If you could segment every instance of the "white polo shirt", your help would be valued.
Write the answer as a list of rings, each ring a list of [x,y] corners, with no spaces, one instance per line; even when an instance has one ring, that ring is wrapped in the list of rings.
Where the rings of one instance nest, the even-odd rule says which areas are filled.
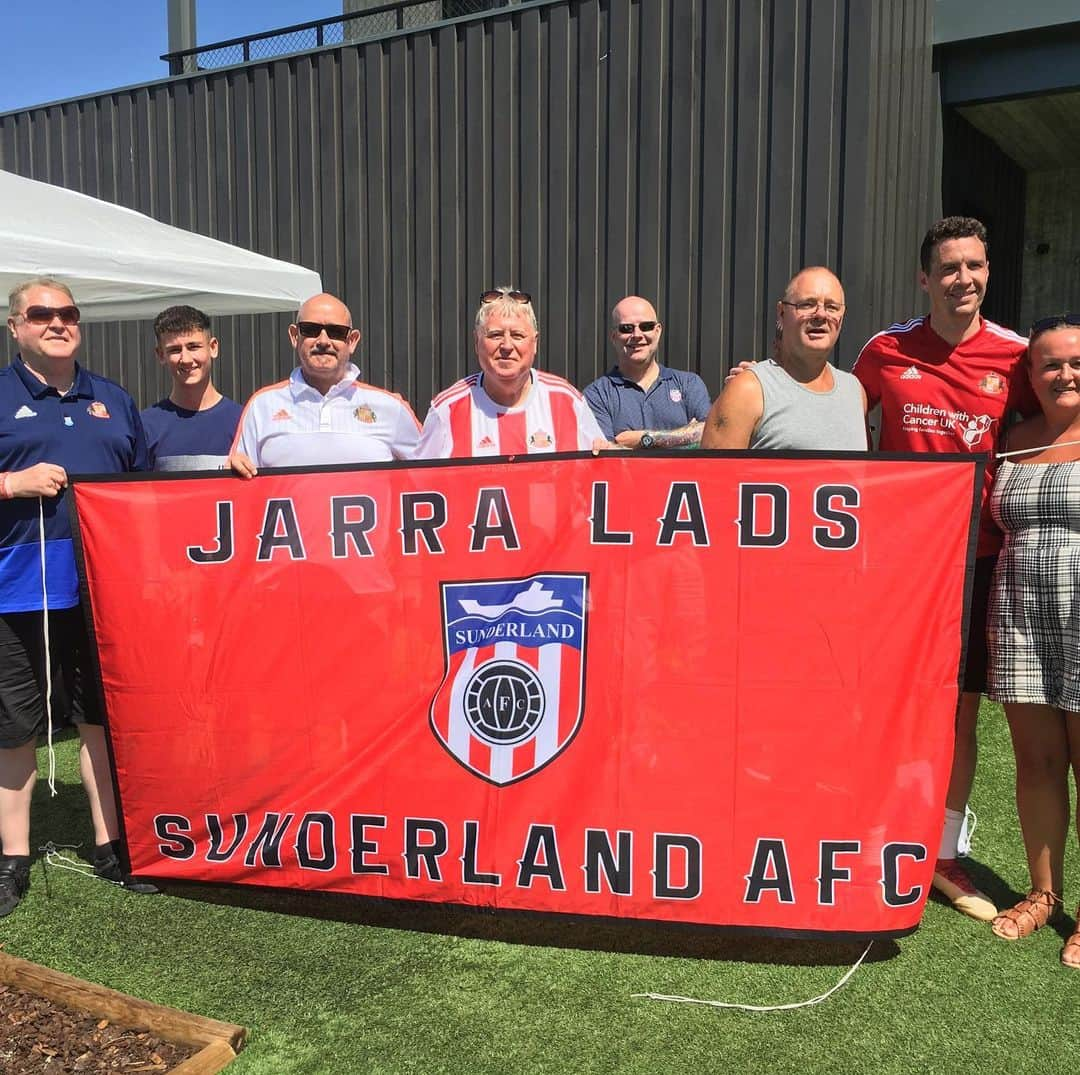
[[[289,380],[265,387],[252,395],[243,410],[232,449],[246,454],[257,467],[275,467],[377,462],[412,458],[418,442],[420,426],[411,408],[401,397],[358,380],[359,369],[350,362],[344,378],[323,395],[305,382],[300,368],[294,369]]]

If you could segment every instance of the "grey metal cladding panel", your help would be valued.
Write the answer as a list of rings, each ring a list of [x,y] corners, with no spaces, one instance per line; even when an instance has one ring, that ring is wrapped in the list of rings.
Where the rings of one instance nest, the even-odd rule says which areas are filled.
[[[660,264],[667,267],[666,285],[655,292],[663,306],[667,337],[664,350],[666,361],[681,368],[697,368],[700,360],[697,337],[691,340],[692,327],[695,323],[697,282],[700,274],[700,249],[699,245],[701,197],[700,134],[702,119],[702,50],[694,44],[700,33],[701,17],[697,0],[672,4],[668,69],[670,89],[666,97],[672,104],[668,122],[670,154],[673,166],[670,170],[666,217],[668,257],[661,253]]]
[[[523,271],[516,246],[517,186],[517,167],[520,153],[518,113],[522,103],[517,78],[514,29],[508,20],[500,20],[493,25],[486,37],[490,47],[487,56],[489,85],[484,96],[485,110],[490,110],[488,117],[489,142],[487,154],[490,173],[490,221],[492,282],[511,281],[520,284]]]
[[[638,11],[639,26],[637,38],[638,99],[635,103],[637,110],[637,201],[635,226],[636,248],[632,253],[636,290],[660,297],[666,282],[662,275],[661,250],[666,243],[667,178],[669,167],[683,163],[671,161],[666,136],[668,132],[670,56],[666,43],[671,22],[669,3],[639,6]],[[684,97],[676,102],[679,107],[687,103]]]
[[[892,322],[922,313],[926,302],[916,283],[918,246],[926,230],[939,213],[935,151],[938,110],[932,74],[930,34],[931,7],[929,1],[885,0],[877,5],[850,5],[850,40],[865,42],[864,47],[847,49],[851,71],[847,96],[849,143],[845,174],[843,269],[849,307],[839,353],[841,365],[849,365],[867,338]],[[866,199],[859,213],[860,184]]]
[[[806,78],[808,5],[797,0],[768,5],[769,31],[763,43],[769,54],[765,57],[768,86],[762,98],[767,110],[764,120],[767,143],[761,192],[766,205],[768,240],[763,246],[764,309],[767,316],[788,279],[803,263],[803,235],[798,225],[804,211],[804,187],[806,156],[812,129],[817,129],[822,117],[804,113],[804,83]],[[768,328],[755,323],[743,326],[743,332],[762,333],[761,348],[768,349],[771,338]]]
[[[416,400],[422,410],[441,388],[458,380],[466,371],[460,340],[468,334],[460,313],[468,304],[460,267],[467,234],[461,212],[460,190],[467,168],[465,148],[461,133],[465,124],[461,58],[455,31],[447,27],[437,32],[434,51],[433,91],[436,96],[434,163],[437,170],[437,200],[434,207],[437,242],[436,257],[431,280],[434,340],[434,352],[429,358],[421,352],[418,356],[420,371]]]
[[[736,42],[736,63],[733,80],[728,92],[735,96],[732,138],[734,153],[734,186],[728,207],[732,221],[732,246],[728,253],[734,263],[731,279],[730,320],[732,332],[729,361],[760,358],[767,348],[760,323],[768,302],[764,278],[765,251],[776,241],[773,232],[778,223],[767,219],[764,202],[768,173],[768,149],[770,82],[768,50],[771,4],[747,1],[734,7],[734,35]]]
[[[571,125],[564,131],[552,131],[552,139],[568,139],[570,166],[569,203],[564,205],[552,200],[548,208],[551,215],[566,214],[568,243],[561,262],[552,258],[544,277],[544,290],[564,272],[566,279],[565,344],[556,355],[549,352],[549,367],[580,386],[589,383],[603,349],[605,275],[612,265],[602,257],[605,232],[610,225],[605,215],[604,176],[614,180],[613,169],[620,170],[622,183],[630,172],[624,161],[631,148],[630,140],[622,142],[618,152],[613,154],[610,139],[605,135],[606,111],[604,84],[608,76],[608,60],[603,60],[605,45],[605,8],[598,0],[584,0],[571,8],[577,38],[571,38],[571,69],[567,92],[571,95]],[[561,315],[555,307],[542,316],[550,326]],[[633,231],[627,232],[628,254],[632,257]]]
[[[384,376],[380,383],[406,396],[411,394],[417,383],[412,371],[416,356],[414,315],[417,277],[421,274],[430,274],[430,265],[417,263],[415,243],[417,196],[416,158],[413,141],[416,131],[415,105],[410,78],[410,42],[402,37],[391,41],[389,63],[389,98],[392,108],[402,111],[390,127],[389,186],[390,256],[394,271],[388,274],[389,289],[388,302],[382,313]],[[380,321],[377,310],[373,321]],[[423,165],[430,168],[429,158]]]
[[[543,187],[541,244],[537,264],[546,289],[542,345],[545,365],[553,356],[565,356],[575,349],[572,332],[577,323],[576,310],[572,310],[572,296],[576,296],[576,279],[570,265],[570,252],[575,246],[570,212],[576,195],[576,147],[572,139],[577,123],[576,94],[554,89],[573,86],[575,67],[571,44],[575,40],[568,5],[555,8],[546,22],[549,89],[545,103],[544,144],[546,151],[542,153]],[[597,248],[595,256],[601,258],[601,251]]]
[[[808,75],[803,90],[798,96],[801,126],[804,132],[801,162],[801,198],[792,230],[801,235],[800,265],[823,263],[839,273],[838,220],[843,203],[841,189],[841,161],[846,149],[845,95],[848,58],[843,47],[846,35],[847,5],[843,0],[820,0],[808,7],[805,27]],[[828,212],[819,212],[821,206],[837,207]]]
[[[545,35],[539,12],[534,10],[525,13],[522,18],[522,31],[518,37],[518,80],[521,103],[516,153],[519,166],[515,195],[518,215],[519,255],[521,266],[529,266],[538,281],[545,279],[544,232],[544,218],[547,211],[542,148],[547,143],[546,128],[547,113],[545,88],[549,77],[546,65]]]
[[[380,385],[386,383],[387,334],[388,326],[378,323],[388,305],[389,274],[397,268],[390,265],[390,229],[395,222],[389,220],[389,202],[386,186],[390,152],[387,113],[395,106],[387,99],[381,45],[370,45],[364,48],[362,75],[362,104],[365,135],[361,149],[364,165],[366,201],[363,208],[366,225],[361,277],[344,281],[344,296],[352,311],[354,320],[366,335],[360,354],[360,362],[366,378]]]
[[[709,0],[702,7],[702,119],[700,131],[700,233],[696,244],[700,253],[699,274],[693,294],[697,315],[690,318],[688,367],[700,372],[714,390],[718,389],[723,370],[732,357],[731,299],[733,221],[727,209],[733,197],[734,163],[730,148],[736,108],[735,95],[729,91],[734,77],[737,42],[733,32],[734,9],[739,0]]]
[[[461,127],[464,137],[459,201],[463,210],[461,266],[466,284],[480,282],[480,289],[505,281],[492,279],[494,270],[491,255],[490,209],[490,172],[488,162],[491,144],[489,83],[490,75],[487,68],[491,60],[487,46],[488,37],[482,24],[470,23],[465,28],[461,48],[463,61],[460,72],[462,100]],[[504,107],[510,107],[509,95],[503,101]]]
[[[289,113],[290,129],[278,131],[279,146],[289,143],[285,140],[291,138],[295,153],[289,154],[278,152],[275,157],[283,165],[288,161],[293,167],[281,167],[278,187],[279,205],[286,203],[310,207],[310,211],[302,214],[289,213],[295,219],[296,229],[292,237],[297,260],[302,264],[322,264],[321,245],[316,238],[317,222],[322,218],[321,191],[319,180],[323,167],[332,168],[336,138],[324,146],[320,139],[319,123],[322,113],[319,98],[319,74],[316,68],[316,57],[295,64],[293,111]],[[279,219],[283,211],[279,208]]]
[[[913,28],[912,21],[918,6],[894,5],[892,21],[889,27],[894,57],[899,56],[900,62],[891,64],[899,71],[894,89],[895,104],[891,114],[884,118],[896,131],[894,156],[886,163],[886,172],[900,189],[912,189],[918,186],[916,173],[922,163],[917,153],[913,151],[913,143],[922,124],[914,106],[913,84],[903,65],[910,57],[910,41]],[[893,215],[894,230],[889,239],[888,250],[895,252],[898,265],[884,265],[885,274],[891,271],[901,274],[908,282],[913,279],[917,257],[917,249],[923,234],[931,221],[920,222],[912,212],[914,198],[903,203],[896,199]],[[902,281],[892,280],[893,290]],[[889,315],[891,320],[899,315]]]
[[[436,323],[437,295],[436,285],[440,276],[439,255],[439,162],[437,118],[437,56],[431,37],[426,36],[416,39],[413,48],[412,85],[414,119],[413,174],[415,208],[413,214],[413,248],[411,254],[416,266],[412,276],[411,317],[409,310],[395,323],[391,338],[396,342],[405,331],[410,334],[410,352],[403,358],[410,363],[415,355],[416,363],[409,370],[414,379],[409,385],[408,395],[415,399],[425,396],[431,398],[439,386],[433,383],[430,373],[437,365],[438,333]]]
[[[869,5],[857,5],[850,11],[846,39],[865,42],[862,53],[851,58],[848,75],[848,85],[863,85],[863,92],[846,93],[846,127],[849,132],[842,164],[842,189],[847,203],[862,201],[864,208],[862,214],[841,214],[838,220],[840,256],[838,266],[849,303],[840,345],[848,356],[865,341],[871,320],[865,308],[874,303],[873,295],[882,285],[867,257],[868,231],[876,241],[888,224],[881,218],[886,202],[887,177],[872,164],[880,158],[888,134],[880,125],[872,122],[876,103],[881,97],[881,83],[887,76],[887,65],[880,63],[880,50],[873,36],[873,16]]]

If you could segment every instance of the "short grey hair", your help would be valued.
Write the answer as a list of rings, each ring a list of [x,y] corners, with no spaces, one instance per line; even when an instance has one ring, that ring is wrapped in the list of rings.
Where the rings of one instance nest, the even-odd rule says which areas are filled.
[[[35,287],[43,287],[61,291],[66,294],[74,306],[75,300],[69,287],[64,283],[54,278],[48,277],[38,277],[18,283],[11,291],[8,300],[9,313],[13,315],[17,313],[21,313],[21,309],[16,308],[20,305],[20,300],[27,291]]]
[[[531,302],[523,303],[509,297],[509,293],[516,290],[512,285],[500,285],[492,289],[501,292],[500,297],[489,302],[481,303],[475,317],[474,327],[477,332],[486,327],[490,317],[497,314],[507,317],[526,316],[534,332],[538,330],[538,325],[534,309]]]

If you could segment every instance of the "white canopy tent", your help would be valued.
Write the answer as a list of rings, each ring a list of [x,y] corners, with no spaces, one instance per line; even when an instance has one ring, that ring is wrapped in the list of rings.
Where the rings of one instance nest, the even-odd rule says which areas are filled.
[[[212,315],[295,311],[302,302],[323,289],[318,273],[163,223],[129,209],[56,186],[0,171],[0,315],[7,317],[7,296],[14,285],[33,276],[50,275],[69,285],[85,321],[150,319],[169,304],[191,304]]]

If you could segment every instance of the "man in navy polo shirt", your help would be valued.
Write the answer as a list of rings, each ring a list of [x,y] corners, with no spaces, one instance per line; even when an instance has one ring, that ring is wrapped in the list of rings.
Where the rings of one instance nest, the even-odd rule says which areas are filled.
[[[121,387],[80,367],[75,359],[80,346],[79,311],[67,286],[46,277],[19,284],[10,294],[8,326],[19,352],[11,366],[0,371],[0,846],[0,917],[14,910],[29,886],[29,836],[31,795],[36,776],[36,740],[45,731],[43,610],[47,596],[52,710],[73,720],[81,737],[80,770],[89,799],[95,839],[94,872],[137,891],[155,891],[152,886],[137,884],[121,873],[118,825],[109,760],[79,595],[65,492],[69,474],[123,472],[146,469],[146,442],[134,401]],[[44,555],[39,542],[39,512],[44,520]]]
[[[657,352],[663,328],[652,305],[640,296],[626,296],[613,308],[610,338],[617,354],[617,365],[588,386],[583,392],[605,437],[626,448],[693,447],[698,445],[711,402],[706,386],[697,374],[668,368],[658,363]]]

